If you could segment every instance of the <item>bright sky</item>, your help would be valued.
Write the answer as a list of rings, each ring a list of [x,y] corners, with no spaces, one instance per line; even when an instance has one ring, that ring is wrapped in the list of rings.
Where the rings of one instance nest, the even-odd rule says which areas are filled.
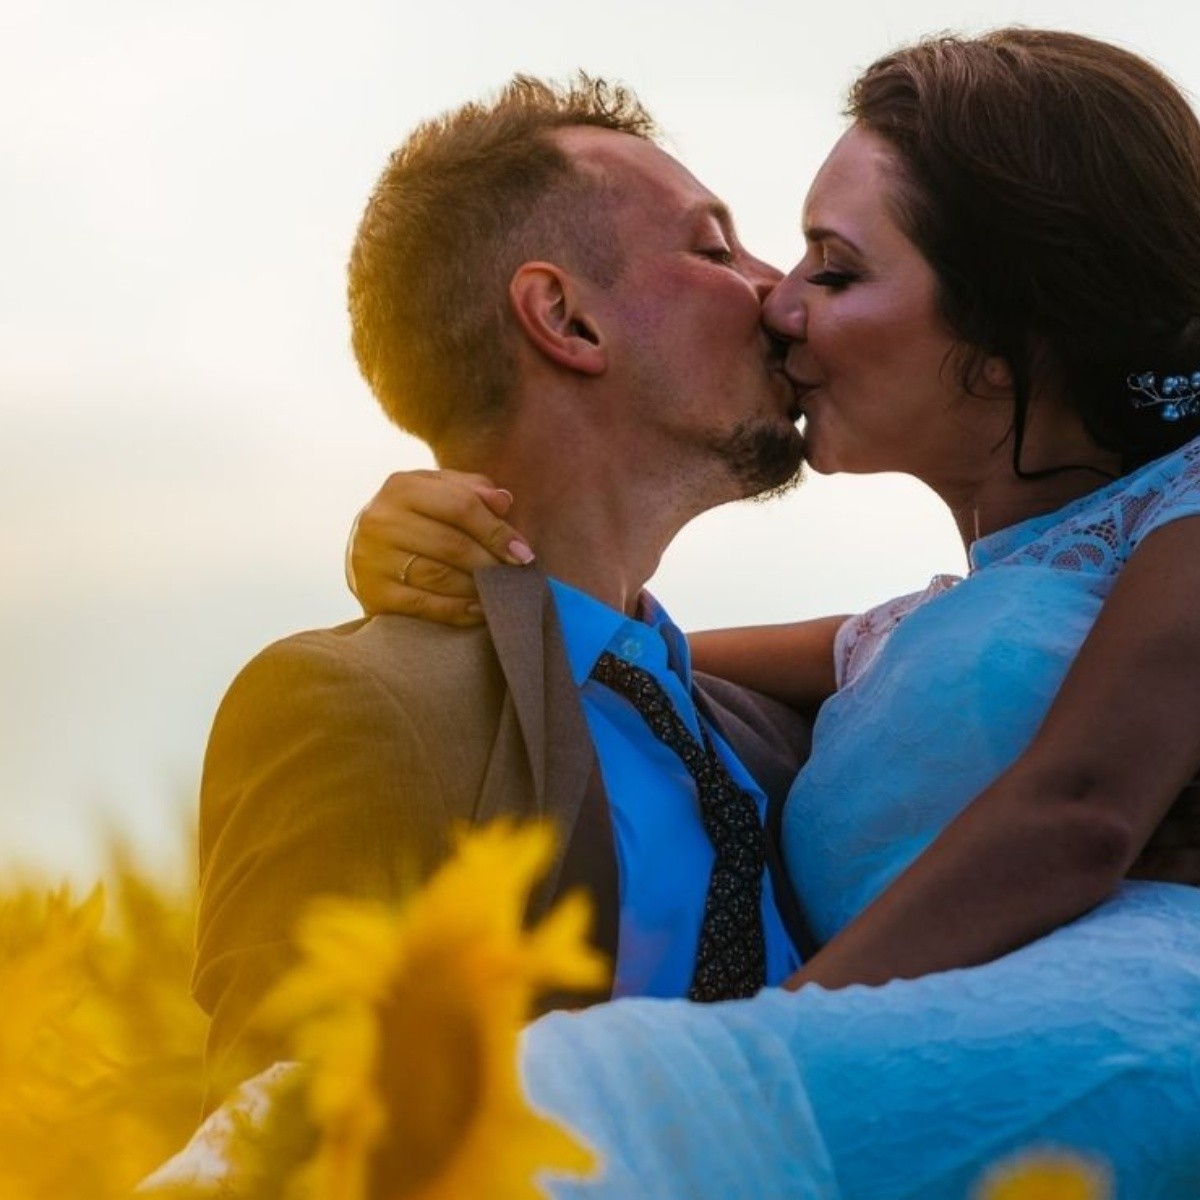
[[[101,814],[165,854],[193,800],[208,726],[222,691],[240,665],[265,643],[293,630],[353,619],[357,609],[341,583],[341,550],[350,519],[390,469],[429,464],[427,452],[386,424],[352,366],[344,312],[343,265],[362,205],[388,152],[417,120],[494,88],[516,70],[560,77],[578,66],[632,84],[669,132],[675,152],[734,208],[747,246],[783,266],[799,256],[798,213],[805,186],[840,129],[841,97],[856,71],[888,48],[926,32],[1021,23],[1093,32],[1151,56],[1193,92],[1200,89],[1200,12],[1169,0],[990,1],[616,0],[588,7],[543,0],[343,1],[336,5],[283,0],[7,0],[0,10],[0,863],[26,860],[86,879],[95,866]],[[948,520],[931,497],[903,479],[814,480],[784,502],[726,507],[694,523],[672,550],[653,586],[683,625],[765,621],[861,608],[962,566],[962,553]]]

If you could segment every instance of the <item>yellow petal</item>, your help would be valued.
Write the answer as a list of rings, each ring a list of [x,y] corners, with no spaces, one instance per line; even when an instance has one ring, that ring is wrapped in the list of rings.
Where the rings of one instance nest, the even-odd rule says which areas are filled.
[[[992,1168],[984,1178],[975,1194],[976,1200],[1112,1200],[1111,1177],[1106,1167],[1097,1161],[1064,1150],[1045,1149],[1025,1152]]]
[[[580,1172],[593,1168],[596,1158],[565,1131],[530,1110],[522,1095],[517,1072],[517,1038],[535,993],[547,986],[596,987],[606,978],[606,962],[585,942],[591,908],[583,894],[568,897],[531,932],[523,924],[531,888],[554,854],[551,830],[500,823],[459,838],[457,852],[397,914],[381,914],[379,907],[350,900],[326,902],[301,924],[301,961],[276,989],[269,1005],[273,1018],[293,1021],[295,1047],[311,1068],[310,1107],[322,1135],[311,1173],[316,1195],[358,1200],[372,1162],[396,1199],[479,1196],[507,1200],[541,1195],[534,1179],[543,1168]]]

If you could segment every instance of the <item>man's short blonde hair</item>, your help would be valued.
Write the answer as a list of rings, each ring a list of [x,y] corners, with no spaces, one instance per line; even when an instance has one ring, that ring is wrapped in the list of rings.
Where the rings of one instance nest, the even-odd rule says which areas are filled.
[[[353,347],[362,373],[390,419],[434,447],[465,431],[492,429],[502,422],[514,378],[506,288],[515,270],[525,261],[548,258],[608,286],[620,275],[622,259],[612,215],[612,203],[599,176],[578,170],[552,134],[570,127],[598,127],[653,140],[657,131],[651,117],[629,90],[580,73],[564,87],[518,75],[490,102],[470,103],[418,126],[390,158],[362,216],[349,263],[348,285]]]

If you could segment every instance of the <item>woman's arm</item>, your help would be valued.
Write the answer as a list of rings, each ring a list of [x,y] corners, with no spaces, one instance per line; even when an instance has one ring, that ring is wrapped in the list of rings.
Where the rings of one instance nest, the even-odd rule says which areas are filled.
[[[786,624],[703,631],[687,635],[694,665],[702,671],[769,695],[810,716],[836,688],[833,646],[836,633],[847,617],[833,616]]]
[[[501,562],[523,564],[533,560],[533,551],[504,519],[513,497],[484,476],[448,471],[394,472],[356,518],[346,552],[347,583],[367,613],[395,612],[448,624],[471,625],[480,621],[471,571]],[[708,631],[688,636],[697,669],[770,695],[810,715],[835,688],[833,638],[845,617],[839,616],[782,625]]]
[[[1200,768],[1200,517],[1185,517],[1148,534],[1122,572],[1031,745],[1009,770],[981,794],[895,883],[791,979],[790,987],[814,981],[828,987],[882,982],[990,960],[1075,918],[1111,895],[1171,805]]]

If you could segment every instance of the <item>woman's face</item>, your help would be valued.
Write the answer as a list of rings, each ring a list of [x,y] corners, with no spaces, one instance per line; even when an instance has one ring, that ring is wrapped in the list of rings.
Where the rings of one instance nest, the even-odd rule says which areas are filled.
[[[817,175],[806,200],[803,218],[807,252],[801,262],[776,286],[765,303],[764,316],[770,330],[791,342],[785,367],[799,390],[805,425],[806,456],[814,469],[822,473],[896,471],[912,474],[937,487],[976,480],[1011,423],[1012,405],[965,395],[959,381],[959,343],[936,309],[937,281],[932,269],[897,223],[891,203],[898,167],[894,152],[880,136],[854,126],[840,139]]]

